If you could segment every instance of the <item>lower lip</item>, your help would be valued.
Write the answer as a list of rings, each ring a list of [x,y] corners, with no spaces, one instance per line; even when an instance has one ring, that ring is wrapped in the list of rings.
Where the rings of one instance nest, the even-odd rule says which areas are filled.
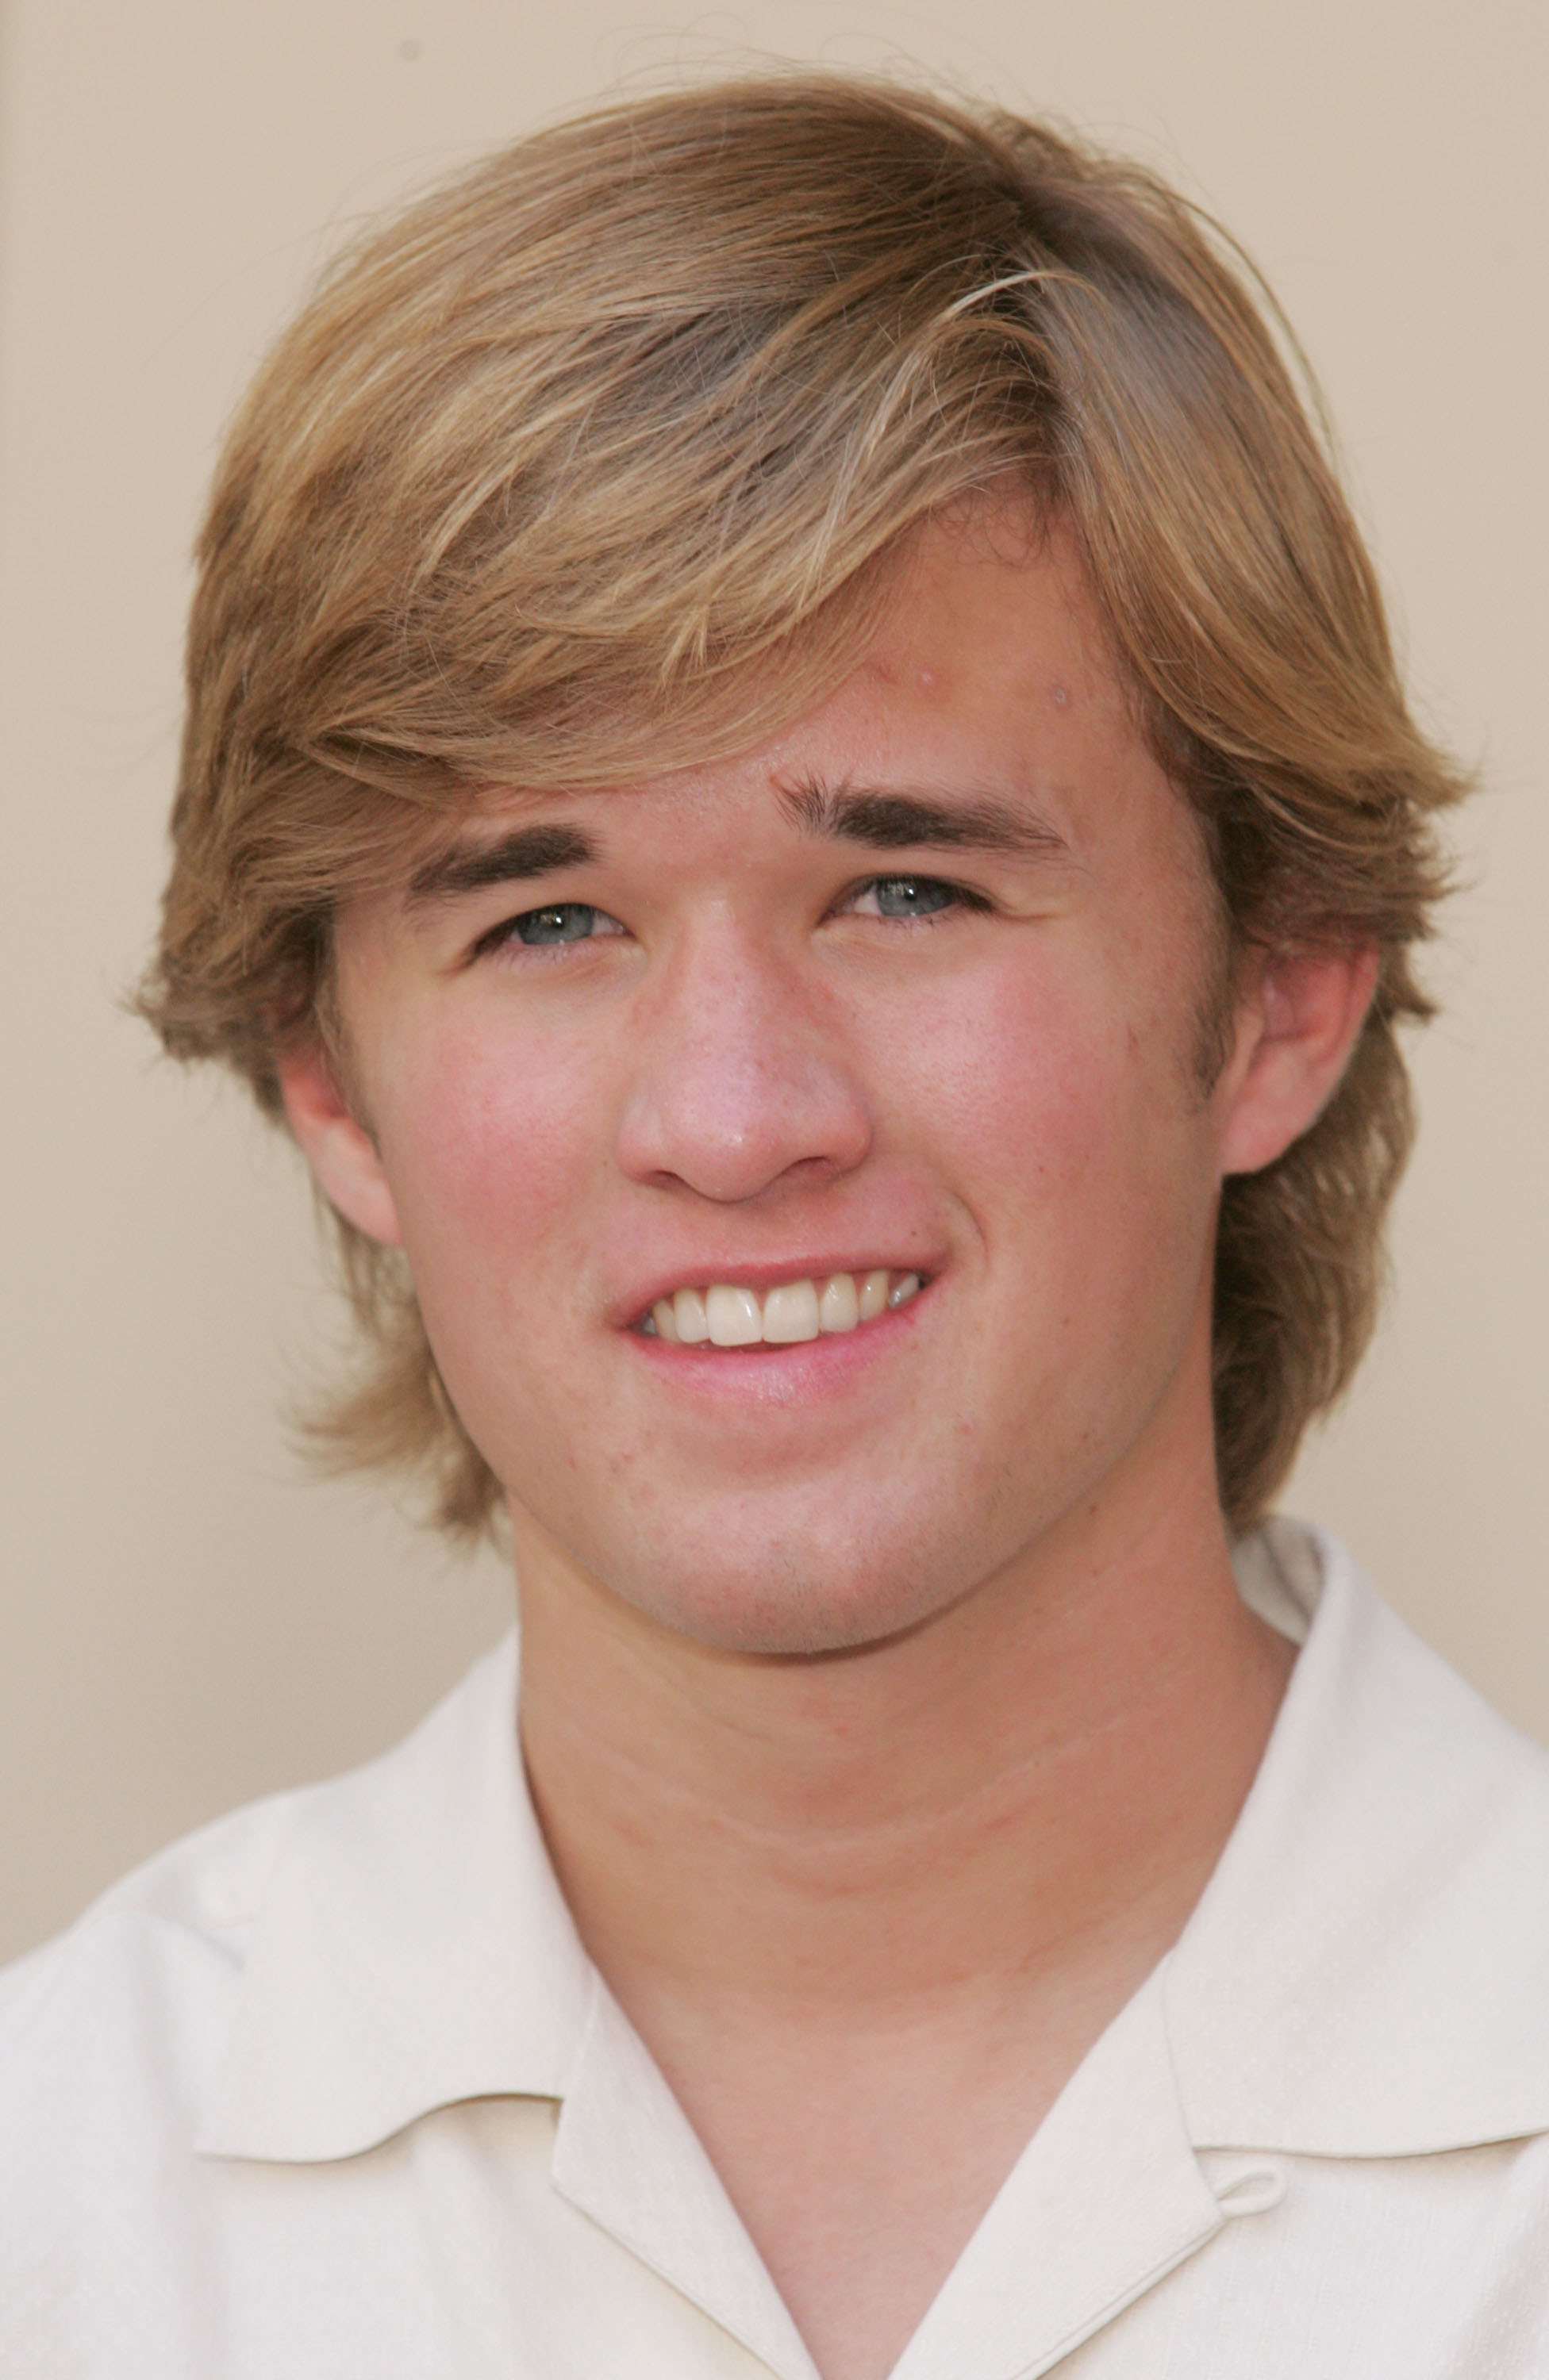
[[[658,1379],[694,1396],[729,1399],[742,1404],[787,1406],[846,1387],[874,1362],[905,1348],[918,1322],[919,1311],[932,1294],[933,1281],[905,1304],[849,1330],[786,1344],[761,1342],[749,1347],[723,1349],[707,1344],[689,1346],[635,1331],[625,1334],[631,1348],[653,1366]]]

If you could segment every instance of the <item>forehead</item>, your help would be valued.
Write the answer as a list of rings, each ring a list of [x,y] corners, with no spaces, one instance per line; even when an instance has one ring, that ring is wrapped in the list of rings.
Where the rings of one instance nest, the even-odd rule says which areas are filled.
[[[491,785],[412,854],[399,884],[413,907],[424,893],[477,888],[485,852],[495,860],[514,832],[531,849],[520,869],[499,866],[494,876],[537,876],[595,856],[650,852],[679,868],[734,854],[753,872],[777,835],[834,835],[885,847],[986,839],[951,833],[954,813],[978,827],[997,818],[1025,851],[1111,862],[1139,837],[1154,865],[1161,843],[1195,842],[1193,826],[1146,742],[1071,536],[1020,505],[978,500],[920,528],[892,560],[874,635],[835,688],[756,744],[667,769],[622,761],[615,778],[573,788]],[[776,653],[746,672],[763,717],[788,660]],[[910,805],[928,823],[928,833],[908,833]],[[727,691],[733,708],[750,692],[745,681]]]
[[[822,733],[859,733],[900,757],[935,754],[947,768],[959,754],[1008,786],[1062,775],[1149,759],[1133,701],[1115,662],[1102,615],[1070,533],[1059,522],[1044,523],[1025,505],[981,502],[928,523],[910,540],[895,565],[890,599],[874,639],[858,666],[831,698],[790,730],[789,741]]]
[[[980,498],[955,505],[923,522],[900,546],[888,569],[888,601],[860,672],[891,682],[912,665],[929,670],[936,660],[966,679],[994,674],[1025,690],[1035,689],[1054,674],[1089,698],[1121,709],[1125,699],[1098,604],[1073,533],[1058,516],[1048,516],[1025,500]]]
[[[1061,812],[1072,832],[1092,832],[1102,810],[1112,826],[1140,795],[1177,805],[1140,731],[1137,709],[1113,660],[1104,622],[1068,532],[1039,522],[1026,505],[979,502],[919,528],[892,560],[875,633],[836,686],[751,747],[666,768],[621,759],[616,774],[573,788],[489,785],[453,832],[457,844],[555,813],[624,829],[629,814],[671,807],[683,829],[706,834],[759,798],[787,825],[811,830],[814,806],[794,798],[814,785],[831,794],[892,789],[970,807],[1025,804]],[[728,713],[746,709],[750,678],[761,710],[789,662],[775,652],[728,686]]]

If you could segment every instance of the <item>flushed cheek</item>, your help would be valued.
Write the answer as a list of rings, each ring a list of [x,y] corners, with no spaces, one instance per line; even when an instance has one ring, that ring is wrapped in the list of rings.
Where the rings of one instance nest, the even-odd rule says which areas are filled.
[[[997,1342],[1014,1377],[1011,1402],[1055,1394],[1079,1405],[1081,1380],[1107,1396],[1113,1376],[1133,1367],[1144,1342],[1154,1354],[1139,1370],[1165,1369],[1184,1335],[1208,1241],[1212,1191],[1200,1160],[1198,1117],[1176,1038],[1066,969],[1047,978],[981,983],[977,999],[911,1041],[913,1078],[901,1081],[901,1110],[932,1119],[933,1160],[960,1206],[978,1245],[995,1313],[1017,1318]]]
[[[1015,1210],[1076,1197],[1083,1209],[1155,1169],[1174,1135],[1171,1101],[1158,1100],[1158,1087],[1177,1075],[1177,1061],[1094,988],[1051,967],[1043,979],[1030,970],[982,980],[895,1038],[893,1065],[896,1113],[927,1123],[937,1148],[971,1204],[983,1203],[987,1225],[996,1205],[1008,1200]]]
[[[384,1158],[394,1186],[405,1242],[423,1305],[443,1305],[453,1288],[506,1305],[528,1304],[534,1281],[569,1279],[571,1258],[585,1238],[581,1211],[597,1172],[596,1088],[573,1050],[512,1045],[471,1026],[447,1028],[401,1057],[380,1123]]]

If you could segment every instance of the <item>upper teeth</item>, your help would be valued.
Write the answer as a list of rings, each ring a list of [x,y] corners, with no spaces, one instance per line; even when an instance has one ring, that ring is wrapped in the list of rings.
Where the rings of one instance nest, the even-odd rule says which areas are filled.
[[[915,1272],[894,1273],[881,1268],[860,1275],[848,1272],[781,1282],[762,1294],[743,1285],[714,1283],[703,1289],[684,1288],[655,1302],[644,1329],[675,1342],[734,1347],[762,1343],[789,1343],[815,1339],[821,1333],[844,1332],[910,1300],[921,1286]]]

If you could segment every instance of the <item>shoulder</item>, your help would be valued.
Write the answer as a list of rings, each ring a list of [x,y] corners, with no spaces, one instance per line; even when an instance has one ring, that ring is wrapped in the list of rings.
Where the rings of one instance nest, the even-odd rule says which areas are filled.
[[[60,1936],[0,1973],[0,2133],[11,2145],[2,2168],[15,2171],[19,2150],[72,2136],[79,2123],[97,2131],[121,2115],[155,2106],[165,2125],[185,2112],[190,2124],[199,2086],[219,2051],[244,1962],[247,1939],[278,1852],[301,1811],[326,1787],[274,1794],[232,1813],[174,1844],[116,1883]]]
[[[258,1976],[290,2024],[285,2042],[292,2057],[318,2032],[320,2009],[341,2001],[337,2030],[346,2042],[393,1967],[411,1971],[420,1937],[444,1923],[445,1911],[417,1915],[414,1892],[446,1877],[482,1810],[516,1771],[513,1639],[472,1669],[407,1739],[361,1768],[254,1802],[182,1839],[113,1886],[63,1935],[0,1974],[0,2232],[6,2192],[23,2171],[33,2175],[87,2144],[135,2139],[145,2157],[174,2147],[193,2152]],[[487,1901],[489,1890],[459,1896]]]

